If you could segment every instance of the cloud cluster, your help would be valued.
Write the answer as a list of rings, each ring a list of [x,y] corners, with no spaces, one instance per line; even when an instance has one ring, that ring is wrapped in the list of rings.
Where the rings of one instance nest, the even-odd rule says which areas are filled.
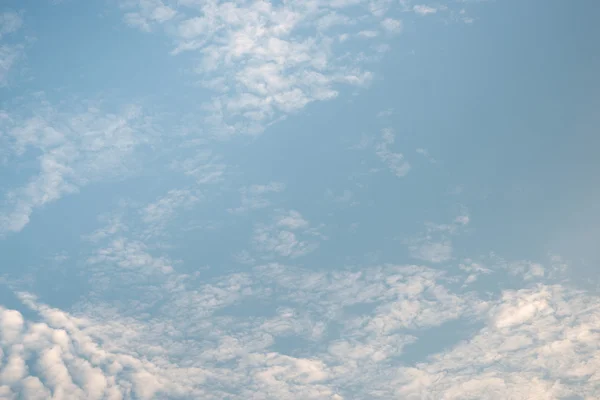
[[[593,398],[598,394],[600,298],[559,284],[539,282],[521,290],[507,290],[492,298],[461,289],[453,283],[464,278],[424,267],[387,265],[359,270],[310,271],[277,264],[257,265],[251,273],[227,275],[203,284],[195,276],[170,274],[162,281],[149,284],[160,286],[163,296],[151,316],[140,312],[126,316],[129,302],[104,307],[101,302],[82,303],[75,315],[43,305],[29,294],[19,294],[24,303],[38,314],[40,320],[26,320],[18,311],[2,309],[0,318],[2,355],[0,366],[0,385],[6,398],[16,397],[16,393],[27,393],[30,398],[86,398],[245,398],[334,399],[355,398],[534,399],[574,397]],[[425,339],[432,330],[448,336],[445,323],[469,323],[444,349]],[[433,346],[431,351],[415,360],[405,358],[413,346]],[[283,224],[298,226],[299,221],[292,217]],[[112,262],[120,263],[126,258],[118,256]],[[247,309],[247,303],[264,305]],[[127,249],[115,247],[114,254]]]
[[[27,293],[17,295],[38,316],[26,318],[16,310],[0,310],[0,389],[5,398],[17,398],[17,393],[26,393],[29,398],[109,398],[113,399],[190,398],[338,399],[353,398],[491,398],[557,398],[577,395],[592,397],[598,393],[598,340],[600,300],[595,296],[544,280],[541,275],[533,275],[530,286],[520,290],[506,290],[491,294],[470,291],[464,283],[474,275],[526,273],[528,262],[506,262],[496,257],[494,271],[468,259],[455,274],[416,265],[381,265],[357,269],[309,270],[276,263],[254,265],[249,271],[203,279],[201,272],[184,273],[173,267],[178,264],[136,238],[136,230],[117,216],[106,219],[106,225],[89,237],[98,247],[87,257],[85,275],[95,283],[92,292],[66,312],[46,306]],[[189,193],[169,191],[157,201],[142,208],[141,219],[162,220],[188,205]],[[312,225],[297,211],[277,211],[267,232],[310,233]],[[446,225],[428,224],[428,231],[456,234],[470,221],[465,212]],[[285,246],[271,238],[262,249],[267,253],[292,258],[303,246]],[[432,332],[451,337],[441,348]],[[430,350],[415,355],[414,347]],[[169,213],[152,211],[165,208]],[[445,325],[455,324],[451,331]]]
[[[368,58],[362,53],[349,53],[337,48],[353,36],[377,36],[381,33],[396,34],[402,30],[402,21],[385,15],[393,5],[388,1],[361,0],[345,1],[296,1],[276,2],[248,0],[224,1],[219,0],[197,1],[124,0],[121,5],[125,11],[125,22],[148,32],[156,26],[162,26],[176,43],[172,55],[191,52],[200,56],[200,63],[194,67],[202,85],[215,91],[211,101],[203,105],[208,115],[205,121],[212,125],[216,134],[226,136],[242,132],[257,133],[273,122],[303,108],[311,102],[327,100],[337,97],[339,85],[366,85],[371,79],[371,74],[365,70],[362,60]]]

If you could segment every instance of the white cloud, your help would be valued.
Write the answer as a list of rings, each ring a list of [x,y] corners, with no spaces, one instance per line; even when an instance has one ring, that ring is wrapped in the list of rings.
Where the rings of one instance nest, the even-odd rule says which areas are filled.
[[[400,379],[405,380],[399,393],[406,397],[422,395],[449,398],[508,398],[531,399],[576,397],[581,398],[597,398],[596,370],[600,361],[597,355],[598,297],[557,285],[540,285],[533,288],[505,292],[492,309],[490,322],[470,339],[445,352],[438,355],[429,362],[403,372],[413,379]]]
[[[0,89],[8,83],[8,76],[15,64],[22,56],[24,49],[23,44],[5,43],[7,36],[13,34],[21,28],[23,22],[21,16],[15,12],[9,11],[0,13]]]
[[[402,22],[399,20],[394,19],[390,18],[385,18],[381,23],[382,26],[387,32],[392,33],[398,33],[402,31]]]
[[[453,248],[450,236],[459,234],[470,222],[466,209],[464,209],[462,215],[457,216],[451,224],[443,224],[425,223],[426,231],[407,241],[411,257],[432,263],[441,263],[446,262],[452,259]],[[473,275],[467,278],[469,284],[477,278]]]
[[[432,163],[436,163],[438,161],[430,155],[427,149],[421,148],[417,148],[416,151],[419,154],[423,155],[428,161]]]
[[[197,155],[181,160],[176,160],[171,163],[171,168],[175,170],[183,172],[186,175],[194,178],[198,184],[214,184],[223,180],[227,167],[222,161],[220,156],[214,155],[212,151],[200,151]]]
[[[463,263],[459,264],[459,269],[468,273],[469,273],[468,277],[464,280],[464,285],[468,285],[476,281],[480,275],[491,274],[492,270],[483,266],[478,263],[474,262],[470,259],[466,259]]]
[[[271,182],[265,185],[253,185],[246,187],[240,188],[241,198],[241,206],[227,210],[232,213],[241,213],[262,208],[269,207],[272,203],[264,196],[273,193],[277,193],[281,192],[285,189],[285,185],[279,182]]]
[[[379,35],[377,31],[369,30],[365,30],[358,32],[357,36],[364,38],[374,38],[378,36]]]
[[[112,241],[108,247],[98,250],[95,255],[89,258],[87,262],[90,264],[115,264],[120,267],[126,269],[135,269],[142,272],[147,271],[151,273],[158,272],[167,274],[172,272],[173,268],[170,261],[163,257],[157,258],[151,256],[147,251],[147,247],[144,243],[137,241],[132,241],[120,238]]]
[[[383,118],[388,117],[394,114],[394,112],[393,108],[388,108],[377,113],[377,118]]]
[[[468,225],[470,221],[470,219],[468,215],[459,215],[461,216],[457,216],[454,221],[459,224],[465,226],[463,225]]]
[[[596,372],[600,366],[598,342],[600,300],[593,295],[556,284],[537,284],[526,289],[506,291],[492,298],[457,288],[454,282],[483,267],[473,263],[465,267],[465,274],[451,275],[425,267],[388,265],[350,270],[324,271],[293,268],[275,264],[256,267],[248,274],[229,274],[201,284],[195,276],[172,274],[148,287],[160,285],[162,295],[150,319],[138,312],[125,317],[134,301],[116,302],[110,307],[88,299],[79,305],[77,315],[45,306],[28,294],[20,294],[21,300],[40,315],[34,323],[15,311],[2,310],[0,385],[6,393],[31,393],[30,398],[41,398],[58,391],[73,399],[125,398],[132,395],[142,398],[277,398],[396,398],[557,398],[570,396],[597,397]],[[443,337],[460,333],[443,327],[446,322],[464,320],[479,323],[442,349],[431,342],[422,343],[426,351],[416,363],[403,357],[420,339],[423,331],[438,331]],[[279,345],[292,336],[304,339],[297,349]],[[244,308],[242,314],[235,309],[258,300],[263,307]]]
[[[174,9],[167,6],[160,0],[128,0],[123,2],[123,8],[136,7],[137,11],[125,13],[124,18],[125,22],[129,25],[137,28],[145,32],[151,32],[153,24],[162,24],[174,18],[177,13]]]
[[[450,241],[436,242],[426,242],[417,244],[409,247],[412,257],[418,259],[434,263],[446,262],[452,258],[452,246]]]
[[[384,17],[391,1],[341,1],[333,4],[328,1],[297,1],[278,3],[262,1],[243,2],[207,1],[192,1],[166,2],[135,0],[122,2],[128,23],[148,32],[156,23],[150,18],[159,6],[174,9],[177,3],[177,15],[170,13],[162,21],[165,26],[164,31],[174,39],[176,46],[172,53],[196,52],[202,61],[195,67],[203,86],[216,88],[212,101],[205,103],[206,121],[217,135],[228,136],[242,132],[256,134],[272,123],[302,109],[311,102],[328,100],[337,97],[339,85],[365,85],[371,81],[371,74],[363,69],[362,54],[345,54],[335,48],[339,37],[363,36],[374,37],[379,26],[391,31],[399,31],[399,21]]]
[[[394,153],[389,148],[395,141],[394,133],[391,129],[387,128],[382,131],[382,140],[375,145],[376,154],[379,158],[396,176],[401,177],[405,176],[410,170],[410,164],[406,161],[401,153]]]
[[[354,194],[351,190],[345,189],[339,194],[335,194],[332,190],[328,189],[325,194],[326,198],[331,201],[342,204],[346,204],[350,206],[355,206],[359,204],[359,201],[355,200]]]
[[[301,214],[295,210],[291,210],[286,212],[279,211],[271,224],[260,224],[255,227],[253,237],[253,241],[257,249],[265,254],[269,258],[274,256],[295,258],[309,253],[313,251],[318,247],[318,243],[315,239],[321,236],[318,229],[311,228],[309,222],[303,218]]]
[[[27,118],[12,114],[0,121],[3,125],[12,161],[17,163],[30,148],[42,153],[39,157],[39,173],[31,177],[26,185],[9,190],[5,198],[6,207],[0,210],[0,235],[12,232],[19,232],[27,225],[34,210],[59,199],[65,195],[78,192],[80,188],[92,182],[111,177],[123,176],[131,172],[131,156],[143,144],[151,140],[151,130],[147,119],[138,106],[126,107],[119,115],[104,113],[93,107],[79,113],[64,113],[47,106],[35,111],[35,116]]]
[[[161,197],[157,201],[147,205],[140,210],[142,221],[148,225],[147,233],[153,235],[160,235],[164,233],[164,228],[171,218],[176,214],[179,209],[189,209],[194,205],[200,201],[200,195],[189,190],[185,189],[174,189],[167,192],[165,196]]]
[[[0,14],[0,40],[5,35],[15,32],[21,28],[23,22],[21,17],[18,13],[11,11],[6,11]]]
[[[418,14],[423,16],[436,13],[438,11],[437,8],[425,5],[416,5],[413,7],[413,11]]]

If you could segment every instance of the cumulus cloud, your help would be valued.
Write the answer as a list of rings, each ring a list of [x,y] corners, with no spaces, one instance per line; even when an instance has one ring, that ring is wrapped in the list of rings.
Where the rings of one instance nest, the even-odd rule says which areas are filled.
[[[480,267],[472,265],[465,274],[453,275],[424,267],[384,265],[359,270],[312,271],[275,264],[255,267],[250,274],[229,274],[200,285],[196,277],[172,273],[159,284],[164,294],[151,319],[138,313],[124,316],[131,304],[126,302],[107,307],[100,302],[83,301],[75,314],[48,307],[24,292],[19,295],[23,302],[40,316],[34,322],[15,310],[0,309],[0,344],[3,356],[0,368],[0,382],[7,396],[25,392],[32,398],[42,398],[53,392],[75,399],[183,397],[194,398],[335,398],[471,398],[554,398],[579,396],[592,398],[598,394],[595,375],[600,365],[598,344],[599,298],[558,284],[539,282],[521,290],[506,290],[491,298],[457,288],[453,283]],[[403,358],[425,333],[434,330],[447,335],[446,323],[465,320],[478,322],[445,349],[432,350],[417,361]],[[290,338],[302,338],[305,344],[281,347]],[[257,301],[264,305],[240,312],[236,308]]]

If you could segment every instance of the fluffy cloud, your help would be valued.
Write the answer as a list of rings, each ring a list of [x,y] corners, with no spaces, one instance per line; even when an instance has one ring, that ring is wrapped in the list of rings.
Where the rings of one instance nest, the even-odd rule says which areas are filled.
[[[126,302],[107,307],[99,303],[83,303],[76,315],[43,305],[29,294],[19,294],[23,302],[40,316],[34,322],[15,310],[0,310],[2,361],[0,365],[0,382],[9,398],[19,391],[37,399],[55,392],[66,398],[224,398],[350,398],[354,397],[385,398],[556,398],[574,396],[593,398],[597,393],[599,312],[600,300],[595,296],[557,284],[537,282],[528,288],[502,291],[498,296],[481,298],[454,285],[457,276],[418,266],[387,266],[329,272],[310,271],[274,264],[255,267],[251,274],[231,274],[200,285],[194,276],[170,274],[160,283],[164,295],[152,318],[124,316],[130,305]],[[468,334],[461,336],[444,349],[433,350],[418,361],[405,360],[404,355],[420,342],[423,333],[436,330],[446,335],[445,322],[476,321]],[[257,300],[266,306],[263,311],[256,307],[241,313],[235,309]],[[283,346],[289,338],[302,338],[304,344]]]

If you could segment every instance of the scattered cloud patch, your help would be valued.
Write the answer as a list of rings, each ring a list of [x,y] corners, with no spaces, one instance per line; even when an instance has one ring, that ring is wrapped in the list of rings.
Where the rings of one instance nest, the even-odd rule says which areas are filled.
[[[355,199],[355,195],[351,190],[345,189],[341,193],[337,194],[329,188],[325,194],[326,199],[335,203],[348,205],[351,206],[356,206],[361,203]]]
[[[265,196],[271,193],[277,193],[282,192],[285,188],[284,184],[277,182],[270,182],[269,184],[263,185],[253,185],[240,189],[241,199],[241,205],[228,211],[232,213],[242,213],[253,210],[269,207],[271,203]]]
[[[23,22],[21,17],[18,13],[11,11],[7,11],[0,13],[0,39],[2,39],[4,35],[10,34],[15,32],[21,28]]]
[[[393,152],[388,148],[395,143],[395,137],[392,129],[387,128],[382,131],[381,140],[375,146],[376,155],[388,168],[392,172],[398,177],[403,177],[410,171],[411,167],[409,163],[404,158],[403,154]]]
[[[451,237],[460,233],[463,228],[469,224],[469,217],[465,210],[465,214],[457,216],[451,224],[443,224],[425,223],[426,228],[425,232],[405,242],[408,246],[411,256],[416,259],[436,264],[446,262],[452,259],[453,246],[452,245]]]
[[[7,39],[21,28],[23,23],[22,17],[17,13],[13,11],[5,11],[0,14],[0,89],[8,84],[8,78],[9,74],[18,60],[22,57],[24,49],[23,45],[12,41],[9,42]]]
[[[410,251],[412,257],[417,259],[434,263],[440,263],[448,261],[452,258],[452,246],[451,242],[447,240],[440,242],[433,242],[426,240],[419,240],[418,243],[409,247]]]
[[[137,0],[131,1],[127,0],[123,2],[122,7],[127,8],[132,7],[136,7],[138,11],[132,12],[126,12],[124,16],[124,21],[129,25],[145,32],[151,32],[153,25],[160,25],[174,18],[177,13],[173,8],[167,6],[160,0]]]
[[[220,156],[214,154],[209,150],[204,151],[200,151],[197,155],[186,158],[182,160],[176,160],[171,163],[171,169],[182,172],[186,175],[191,177],[199,184],[212,184],[220,182],[224,179],[227,167]]]
[[[437,160],[431,156],[427,149],[421,148],[417,148],[416,151],[419,154],[423,155],[429,162],[433,164],[437,163]]]
[[[385,31],[389,33],[395,33],[393,34],[400,33],[402,30],[402,22],[399,20],[394,19],[390,18],[385,18],[381,23],[381,24]]]
[[[17,163],[31,150],[42,153],[37,159],[39,164],[39,172],[31,177],[25,185],[10,190],[6,193],[3,206],[0,210],[0,235],[20,231],[28,224],[33,211],[66,195],[75,193],[90,183],[107,178],[130,175],[135,153],[141,146],[151,141],[151,123],[138,106],[127,106],[118,114],[106,113],[96,108],[91,107],[79,113],[63,112],[50,107],[44,107],[35,111],[32,117],[21,117],[18,113],[10,114],[0,122],[5,133],[11,162]]]
[[[200,201],[201,195],[193,192],[187,189],[173,189],[155,202],[147,205],[140,211],[142,221],[148,225],[148,233],[155,236],[163,234],[166,225],[180,209],[189,209]]]
[[[394,114],[394,109],[392,108],[388,108],[377,113],[377,118],[383,118],[388,117]]]
[[[437,13],[438,9],[437,8],[425,5],[416,5],[413,7],[413,11],[418,14],[422,16],[424,16]]]
[[[227,137],[239,133],[257,134],[272,123],[302,109],[309,103],[334,99],[342,85],[362,86],[369,83],[373,75],[364,69],[363,54],[349,54],[336,48],[336,44],[357,36],[375,38],[380,28],[395,34],[401,30],[401,22],[385,16],[392,3],[385,1],[344,1],[331,3],[327,1],[258,2],[190,1],[170,2],[155,0],[122,0],[126,23],[148,32],[155,26],[164,25],[164,30],[176,43],[172,55],[192,52],[200,56],[201,61],[194,68],[204,86],[216,88],[212,100],[204,104],[206,121],[216,134]]]
[[[256,247],[260,252],[264,253],[266,257],[271,258],[275,256],[280,257],[289,257],[294,258],[305,255],[315,250],[319,245],[317,239],[322,236],[317,228],[311,227],[308,221],[297,211],[293,210],[285,212],[281,210],[270,224],[260,224],[254,229],[253,241]]]

